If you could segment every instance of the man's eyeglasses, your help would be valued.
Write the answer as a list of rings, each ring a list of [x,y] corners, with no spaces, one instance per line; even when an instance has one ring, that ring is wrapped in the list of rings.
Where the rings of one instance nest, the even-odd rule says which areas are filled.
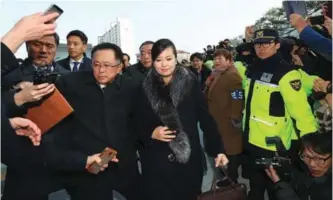
[[[108,68],[119,67],[117,66],[121,65],[121,62],[119,61],[118,60],[117,64],[105,63],[93,63],[93,67],[95,68],[99,68],[103,67]]]
[[[275,42],[272,42],[268,43],[255,43],[254,46],[256,48],[264,47],[265,48],[269,47],[272,43],[273,43]]]
[[[327,160],[331,158],[331,155],[326,158],[312,157],[304,154],[300,154],[301,161],[302,159],[303,161],[308,163],[312,160],[314,162],[319,165],[324,165]]]

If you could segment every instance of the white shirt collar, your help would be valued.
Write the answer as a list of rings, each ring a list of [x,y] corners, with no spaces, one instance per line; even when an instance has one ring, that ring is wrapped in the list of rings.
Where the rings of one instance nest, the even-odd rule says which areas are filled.
[[[73,60],[75,59],[70,58],[70,62],[72,65],[75,61],[76,62],[82,63],[84,56],[82,56],[82,58],[77,61]]]

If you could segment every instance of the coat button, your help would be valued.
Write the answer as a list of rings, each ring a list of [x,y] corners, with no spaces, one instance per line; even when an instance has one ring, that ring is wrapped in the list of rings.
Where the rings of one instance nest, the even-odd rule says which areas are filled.
[[[171,162],[175,161],[175,155],[171,153],[171,154],[168,155],[168,160]]]

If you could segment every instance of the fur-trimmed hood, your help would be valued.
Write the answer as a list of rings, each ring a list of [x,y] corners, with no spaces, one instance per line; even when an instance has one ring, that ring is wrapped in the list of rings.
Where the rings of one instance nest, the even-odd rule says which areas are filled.
[[[196,80],[192,72],[185,68],[181,66],[177,66],[174,72],[173,77],[169,84],[165,85],[161,76],[157,73],[155,69],[153,68],[149,71],[143,83],[143,88],[147,96],[153,110],[158,115],[164,126],[168,126],[171,130],[175,130],[177,131],[175,139],[168,144],[175,155],[176,159],[179,163],[187,163],[189,159],[191,153],[191,149],[189,140],[188,135],[184,132],[183,127],[178,114],[177,109],[179,105],[191,92]]]

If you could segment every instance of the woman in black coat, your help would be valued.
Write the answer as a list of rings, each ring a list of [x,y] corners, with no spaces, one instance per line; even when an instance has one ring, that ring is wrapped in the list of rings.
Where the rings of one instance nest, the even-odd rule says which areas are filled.
[[[173,43],[167,39],[161,39],[155,43],[152,49],[153,68],[148,73],[143,83],[141,94],[138,100],[138,106],[136,116],[137,127],[143,146],[140,150],[140,155],[142,167],[142,184],[140,185],[142,193],[141,199],[148,200],[195,200],[201,192],[201,188],[203,175],[203,153],[200,144],[198,129],[197,125],[198,121],[205,134],[207,145],[206,149],[211,156],[216,156],[216,167],[225,165],[229,162],[225,155],[221,139],[215,122],[207,110],[207,104],[201,91],[200,86],[191,72],[187,69],[177,65],[176,54],[176,49]]]

